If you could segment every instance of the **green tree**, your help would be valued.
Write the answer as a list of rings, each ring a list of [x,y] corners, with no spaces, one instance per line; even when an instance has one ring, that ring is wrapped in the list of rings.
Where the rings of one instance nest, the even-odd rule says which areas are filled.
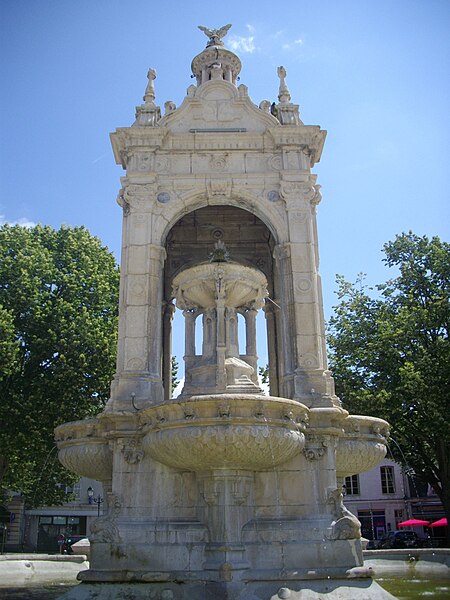
[[[437,238],[419,237],[411,233],[398,236],[384,246],[386,266],[398,268],[398,276],[376,287],[377,293],[364,286],[364,280],[361,276],[356,284],[350,284],[338,276],[338,296],[340,301],[330,322],[330,366],[335,376],[337,392],[346,408],[352,412],[383,417],[392,424],[392,438],[397,442],[391,445],[392,453],[398,461],[413,468],[417,477],[431,485],[442,501],[446,515],[450,518],[450,357],[449,331],[450,265],[450,245]]]
[[[91,416],[99,412],[107,398],[115,364],[119,273],[113,256],[86,229],[63,227],[58,231],[40,226],[29,229],[4,225],[0,229],[0,420],[0,488],[22,491],[31,504],[58,502],[64,498],[61,487],[74,481],[74,477],[59,464],[53,437],[54,427],[62,423]]]
[[[179,367],[178,362],[176,356],[173,355],[171,358],[171,388],[172,394],[180,382],[178,379],[178,375]]]

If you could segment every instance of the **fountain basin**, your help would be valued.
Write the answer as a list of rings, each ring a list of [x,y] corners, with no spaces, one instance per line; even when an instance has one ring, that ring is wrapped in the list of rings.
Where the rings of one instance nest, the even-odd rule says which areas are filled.
[[[67,423],[59,426],[55,430],[55,439],[59,450],[58,455],[60,461],[67,469],[77,474],[90,478],[103,481],[111,480],[112,472],[113,455],[108,440],[104,438],[100,421],[96,419],[91,419]]]
[[[336,453],[336,473],[339,478],[361,473],[369,470],[376,466],[384,457],[387,450],[386,444],[389,433],[389,424],[385,421],[381,419],[373,417],[357,415],[349,415],[344,419],[342,424],[344,431],[344,435],[339,438]]]
[[[181,402],[175,401],[146,409],[141,416],[146,433],[142,443],[145,450],[153,459],[173,468],[200,471],[227,468],[250,470],[263,470],[272,468],[292,458],[303,449],[305,441],[304,433],[309,410],[297,401],[256,395],[246,395],[220,394],[207,396],[195,396]]]

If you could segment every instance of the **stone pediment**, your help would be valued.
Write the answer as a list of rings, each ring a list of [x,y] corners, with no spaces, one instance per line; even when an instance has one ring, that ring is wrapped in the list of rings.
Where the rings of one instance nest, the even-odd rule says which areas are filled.
[[[158,127],[165,127],[174,133],[188,132],[193,133],[205,131],[219,132],[223,131],[240,132],[244,131],[251,132],[263,132],[270,128],[280,125],[277,119],[270,114],[256,106],[249,97],[246,86],[242,85],[238,88],[226,81],[218,80],[205,82],[197,88],[192,85],[188,90],[188,95],[179,108],[159,121]]]

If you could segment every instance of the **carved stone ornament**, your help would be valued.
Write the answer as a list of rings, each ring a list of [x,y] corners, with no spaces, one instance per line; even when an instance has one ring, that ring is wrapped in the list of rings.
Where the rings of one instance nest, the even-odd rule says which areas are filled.
[[[207,183],[207,190],[209,196],[221,196],[230,197],[231,195],[232,184],[231,180],[226,179],[222,180],[214,179],[209,179]]]
[[[95,543],[101,543],[120,544],[122,541],[117,524],[117,518],[121,510],[121,503],[117,495],[110,493],[108,495],[108,514],[98,517],[91,526],[91,531],[90,540]]]
[[[125,200],[124,193],[125,192],[124,188],[121,188],[117,196],[116,200],[117,204],[123,208],[124,216],[128,216],[128,215],[130,211],[130,207],[129,203]]]
[[[142,460],[144,456],[144,452],[140,446],[140,442],[136,439],[130,439],[126,440],[119,441],[119,446],[121,447],[121,451],[124,457],[125,461],[129,464],[136,464]]]
[[[149,202],[154,199],[156,191],[154,184],[128,184],[124,189],[124,198],[127,203],[134,209],[141,210],[147,206],[148,206]]]
[[[360,539],[361,535],[361,525],[358,519],[344,506],[342,490],[340,488],[329,490],[328,494],[327,503],[332,506],[332,513],[335,518],[326,537],[331,540],[341,540]]]
[[[305,448],[303,449],[303,453],[306,458],[311,461],[318,460],[324,456],[331,442],[329,436],[323,436],[307,435],[306,444]]]
[[[204,26],[197,26],[209,38],[209,42],[207,43],[207,47],[214,46],[224,46],[222,39],[225,36],[232,25],[228,24],[218,29],[210,29]]]
[[[282,181],[280,187],[281,195],[286,199],[297,198],[301,200],[315,204],[319,203],[321,197],[316,188],[321,186],[316,186],[303,182],[294,182]]]
[[[220,171],[225,171],[228,166],[228,155],[225,154],[221,155],[212,155],[209,161],[209,166],[211,170]]]
[[[280,244],[274,247],[273,255],[276,261],[280,261],[288,259],[291,255],[291,251],[290,246],[289,244]]]
[[[319,361],[318,356],[312,353],[305,353],[300,356],[299,362],[300,366],[305,368],[308,369],[314,369],[318,368],[319,365]]]
[[[268,159],[268,164],[269,168],[275,171],[280,171],[282,168],[282,160],[281,156],[277,155],[274,155]]]

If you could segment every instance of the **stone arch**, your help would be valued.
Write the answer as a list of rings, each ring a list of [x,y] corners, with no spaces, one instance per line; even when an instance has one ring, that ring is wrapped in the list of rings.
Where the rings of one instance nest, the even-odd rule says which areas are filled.
[[[178,215],[178,219],[166,233],[164,246],[166,255],[164,267],[164,292],[163,296],[166,306],[170,305],[173,299],[172,282],[180,272],[207,261],[218,240],[223,240],[229,252],[231,261],[261,271],[267,280],[269,296],[274,294],[274,276],[275,262],[273,256],[277,242],[267,224],[252,212],[243,208],[241,203],[237,206],[228,202],[204,202],[202,207],[192,203],[195,209]],[[242,358],[248,362],[254,371],[255,384],[257,384],[257,359],[256,344],[248,342],[254,335],[256,311],[252,315],[245,310],[244,315],[246,347],[242,353]],[[171,323],[167,321],[164,325],[163,337],[166,342],[163,351],[163,362],[169,366],[169,353],[171,333]],[[194,327],[191,323],[189,327],[194,340],[186,351],[184,356],[192,356],[196,340]],[[193,315],[188,318],[195,323],[197,315]],[[168,380],[163,387],[169,390]],[[207,322],[207,315],[202,314],[202,318]],[[273,343],[274,330],[267,334],[272,336]],[[236,322],[236,336],[238,330]]]
[[[155,243],[165,246],[168,234],[177,222],[186,215],[194,211],[210,206],[230,206],[247,211],[262,221],[273,236],[276,245],[287,241],[289,237],[284,201],[280,199],[272,204],[263,193],[259,194],[239,189],[229,196],[219,195],[210,195],[193,191],[187,192],[179,196],[182,206],[169,212],[169,206],[155,221]]]

